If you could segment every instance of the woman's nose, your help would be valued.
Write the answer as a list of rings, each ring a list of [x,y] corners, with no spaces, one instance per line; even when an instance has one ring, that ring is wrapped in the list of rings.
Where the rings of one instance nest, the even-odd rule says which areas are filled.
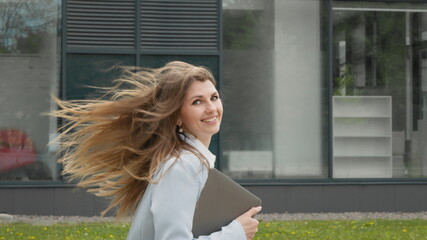
[[[206,106],[206,110],[207,112],[211,112],[215,110],[215,106],[213,102],[212,101],[208,101]]]

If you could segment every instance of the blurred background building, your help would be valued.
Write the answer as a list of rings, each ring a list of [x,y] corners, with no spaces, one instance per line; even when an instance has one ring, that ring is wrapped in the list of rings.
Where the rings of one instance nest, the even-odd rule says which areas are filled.
[[[95,1],[75,0],[0,0],[0,211],[13,214],[68,215],[98,215],[107,202],[79,190],[60,175],[61,165],[56,162],[57,145],[46,145],[55,137],[60,120],[42,114],[56,109],[51,96],[67,99],[93,98],[97,95],[88,85],[107,86],[121,73],[112,66],[127,65],[159,67],[172,60],[180,60],[209,67],[217,78],[225,109],[221,132],[213,138],[211,149],[217,156],[217,167],[263,199],[263,212],[420,211],[427,211],[427,0],[396,1],[392,0],[375,1],[299,0],[114,0]]]

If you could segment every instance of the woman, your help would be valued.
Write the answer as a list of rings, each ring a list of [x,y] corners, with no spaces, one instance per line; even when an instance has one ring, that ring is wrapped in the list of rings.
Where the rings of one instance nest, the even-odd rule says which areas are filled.
[[[219,131],[223,111],[222,104],[215,86],[215,80],[208,69],[177,61],[169,63],[158,69],[146,69],[136,72],[131,69],[126,69],[123,77],[117,81],[117,85],[107,90],[112,100],[56,101],[61,108],[55,115],[63,118],[67,121],[60,136],[64,155],[60,160],[64,166],[63,173],[80,180],[79,185],[88,188],[98,196],[112,197],[111,205],[102,213],[116,207],[118,216],[134,215],[127,240],[141,239],[174,240],[194,239],[191,232],[193,215],[198,198],[207,178],[208,168],[214,167],[215,157],[208,149],[212,135]],[[208,236],[202,236],[197,239],[230,239],[234,240],[252,239],[257,230],[258,221],[252,218],[262,207],[251,209],[220,230]]]

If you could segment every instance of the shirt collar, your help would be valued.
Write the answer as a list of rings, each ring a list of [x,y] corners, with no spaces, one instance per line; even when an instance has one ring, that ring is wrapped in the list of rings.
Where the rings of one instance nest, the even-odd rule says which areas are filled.
[[[216,159],[216,156],[212,153],[210,151],[201,141],[194,136],[188,133],[182,133],[181,135],[180,133],[181,140],[182,139],[186,142],[192,146],[202,154],[207,160],[210,168],[214,168],[215,163]]]

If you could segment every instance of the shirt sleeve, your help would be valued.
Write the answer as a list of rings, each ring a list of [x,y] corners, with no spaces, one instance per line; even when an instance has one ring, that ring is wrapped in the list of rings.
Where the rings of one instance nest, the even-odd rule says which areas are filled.
[[[188,161],[179,159],[160,175],[160,180],[154,186],[153,191],[151,209],[153,216],[155,235],[155,240],[190,240],[194,239],[207,240],[246,240],[244,230],[241,224],[235,220],[228,225],[223,227],[221,231],[215,232],[208,236],[201,236],[198,238],[193,238],[192,230],[193,218],[196,205],[202,187],[200,183],[200,179],[202,172]]]

